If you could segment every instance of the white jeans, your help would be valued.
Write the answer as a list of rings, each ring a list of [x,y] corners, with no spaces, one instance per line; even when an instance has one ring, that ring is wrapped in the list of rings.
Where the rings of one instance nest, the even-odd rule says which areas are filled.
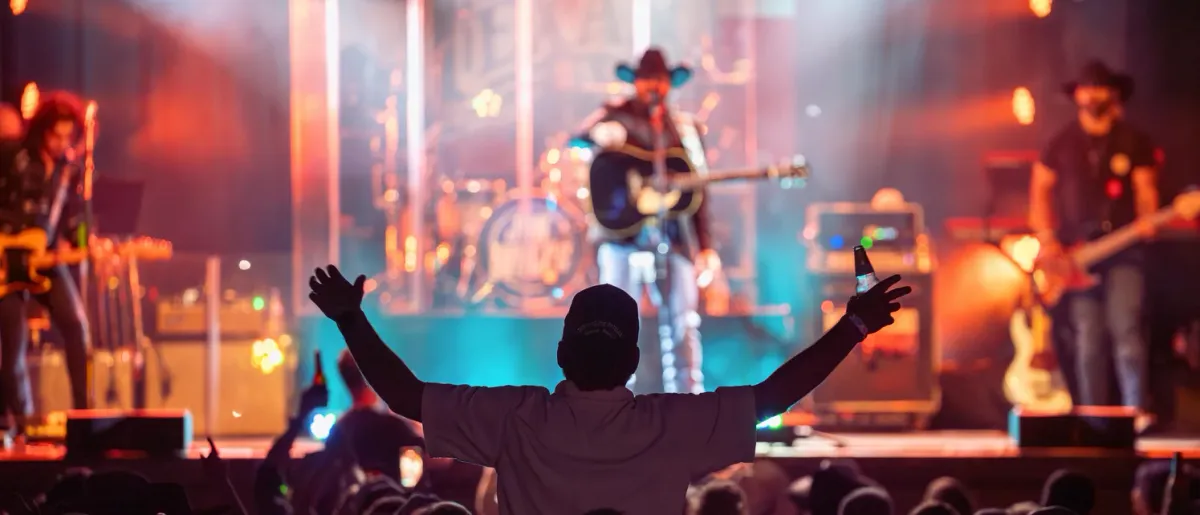
[[[669,263],[671,284],[670,297],[666,300],[673,319],[670,336],[660,338],[657,352],[661,357],[663,390],[668,393],[700,393],[704,391],[701,364],[702,356],[699,331],[700,319],[698,312],[698,291],[694,264],[683,255],[671,254]],[[631,245],[604,243],[599,246],[597,259],[601,282],[619,287],[640,303],[643,292],[647,290],[654,305],[662,306],[662,297],[654,282],[654,265],[653,254],[643,251]],[[650,381],[644,381],[639,386],[636,375],[628,386],[639,393],[652,393],[637,389]],[[657,323],[653,331],[658,332]]]

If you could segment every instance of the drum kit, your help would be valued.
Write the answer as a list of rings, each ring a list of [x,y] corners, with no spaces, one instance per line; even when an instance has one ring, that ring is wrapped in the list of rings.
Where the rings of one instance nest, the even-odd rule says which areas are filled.
[[[530,313],[565,305],[572,293],[596,278],[593,253],[589,247],[586,215],[589,209],[587,181],[590,150],[569,147],[566,137],[554,139],[540,158],[538,186],[527,194],[507,185],[504,180],[441,180],[433,205],[435,250],[433,302],[435,308],[496,306]]]

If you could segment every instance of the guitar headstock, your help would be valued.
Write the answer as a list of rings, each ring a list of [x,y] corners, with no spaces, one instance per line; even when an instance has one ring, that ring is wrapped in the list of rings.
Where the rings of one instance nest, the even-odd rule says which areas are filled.
[[[803,155],[796,155],[778,164],[768,168],[768,177],[775,179],[807,179],[810,175],[811,170],[806,159]]]
[[[1200,217],[1200,191],[1192,191],[1183,193],[1176,197],[1172,203],[1172,209],[1182,218],[1189,220],[1194,220]]]

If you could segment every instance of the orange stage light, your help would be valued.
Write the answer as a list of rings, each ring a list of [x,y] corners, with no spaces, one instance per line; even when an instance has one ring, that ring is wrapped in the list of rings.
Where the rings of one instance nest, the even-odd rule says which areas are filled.
[[[27,120],[31,119],[37,109],[40,99],[40,92],[36,82],[30,82],[24,88],[21,99],[20,106],[22,116]]]
[[[1002,248],[1023,271],[1027,272],[1032,271],[1035,262],[1040,252],[1040,242],[1034,237],[1030,235],[1012,235],[1004,238],[1001,243]]]
[[[1030,10],[1039,18],[1045,18],[1051,13],[1052,9],[1053,0],[1030,0],[1029,3]]]
[[[10,9],[14,15],[19,15],[23,13],[26,9],[27,5],[27,0],[10,0]]]
[[[1036,111],[1035,101],[1031,92],[1026,87],[1019,87],[1014,90],[1012,100],[1012,105],[1013,113],[1017,120],[1022,125],[1030,125],[1034,122]]]

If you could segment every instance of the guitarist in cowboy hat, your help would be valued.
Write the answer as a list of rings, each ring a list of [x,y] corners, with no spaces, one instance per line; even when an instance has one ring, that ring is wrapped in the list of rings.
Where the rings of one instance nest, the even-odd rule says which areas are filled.
[[[711,276],[720,268],[720,259],[712,247],[705,202],[701,201],[698,209],[692,215],[669,219],[664,228],[672,249],[669,263],[672,283],[668,304],[674,318],[672,347],[659,349],[663,357],[663,387],[666,392],[698,393],[703,391],[698,305],[699,301],[698,277]],[[620,80],[635,85],[635,95],[603,107],[585,123],[585,141],[601,149],[610,150],[630,146],[653,151],[655,135],[651,123],[652,109],[666,99],[671,90],[684,84],[691,76],[691,70],[684,66],[669,66],[663,52],[657,48],[649,48],[642,56],[636,68],[626,64],[617,65],[616,74]],[[645,231],[631,235],[612,235],[597,226],[591,231],[598,244],[597,259],[601,282],[618,286],[640,302],[643,284],[629,262],[635,252],[649,250]],[[667,109],[664,119],[666,148],[683,148],[694,166],[702,172],[705,168],[704,146],[699,136],[704,131],[690,116]]]
[[[1133,78],[1113,71],[1102,62],[1092,61],[1084,67],[1078,79],[1064,84],[1064,92],[1075,101],[1078,115],[1053,137],[1034,166],[1030,194],[1030,227],[1037,233],[1044,253],[1062,253],[1065,246],[1081,243],[1127,225],[1135,226],[1145,239],[1153,236],[1154,228],[1142,219],[1160,208],[1155,147],[1147,136],[1123,119],[1122,109],[1133,93]],[[1147,378],[1148,348],[1142,320],[1144,291],[1143,248],[1134,247],[1110,258],[1093,270],[1101,280],[1100,286],[1086,292],[1072,293],[1059,306],[1059,322],[1068,324],[1073,341],[1060,342],[1058,350],[1077,405],[1109,405],[1111,386],[1110,368],[1115,370],[1121,405],[1144,410],[1147,404]],[[1150,421],[1147,415],[1139,420],[1143,427]]]

